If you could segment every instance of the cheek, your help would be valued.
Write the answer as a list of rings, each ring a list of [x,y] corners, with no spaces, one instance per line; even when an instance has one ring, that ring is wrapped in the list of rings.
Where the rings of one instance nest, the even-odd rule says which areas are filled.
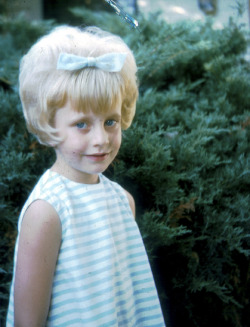
[[[72,155],[76,155],[83,152],[86,148],[88,143],[86,139],[82,137],[80,137],[76,135],[68,135],[68,136],[63,143],[61,147],[65,151],[68,153],[72,153]]]
[[[115,148],[117,148],[119,150],[121,143],[122,138],[121,134],[121,130],[118,131],[113,135],[112,142]]]

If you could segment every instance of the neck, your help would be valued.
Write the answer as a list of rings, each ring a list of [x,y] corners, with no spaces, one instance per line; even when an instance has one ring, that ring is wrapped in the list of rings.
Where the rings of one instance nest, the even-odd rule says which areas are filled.
[[[70,168],[67,166],[61,165],[63,164],[59,161],[57,159],[51,168],[51,170],[63,176],[68,179],[77,183],[86,184],[95,184],[99,183],[99,178],[98,174],[90,174],[71,168]]]

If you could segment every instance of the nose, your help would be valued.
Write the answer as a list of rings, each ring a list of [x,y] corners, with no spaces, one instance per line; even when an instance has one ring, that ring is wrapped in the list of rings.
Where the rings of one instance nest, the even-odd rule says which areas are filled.
[[[104,126],[98,124],[93,130],[92,139],[94,147],[95,146],[102,146],[109,143],[108,132],[106,131]]]

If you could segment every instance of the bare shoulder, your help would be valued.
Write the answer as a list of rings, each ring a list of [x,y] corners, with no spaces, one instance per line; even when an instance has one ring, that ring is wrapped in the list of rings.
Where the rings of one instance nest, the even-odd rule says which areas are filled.
[[[33,244],[34,248],[38,247],[40,245],[44,246],[47,242],[51,243],[52,242],[59,244],[61,240],[61,225],[60,220],[57,213],[53,207],[47,202],[42,200],[37,200],[30,205],[26,211],[23,218],[20,235],[20,240],[24,240],[28,241],[28,244]]]
[[[21,226],[20,235],[20,246],[23,254],[35,255],[36,252],[42,254],[46,253],[47,250],[52,249],[57,252],[59,248],[61,240],[61,225],[59,217],[56,211],[50,204],[43,200],[37,200],[31,204],[25,212]]]
[[[47,202],[44,200],[39,199],[31,203],[25,213],[25,217],[27,217],[31,215],[38,215],[44,217],[44,216],[48,216],[55,219],[58,218],[57,212],[55,210],[52,205],[51,205]]]
[[[124,189],[125,192],[127,196],[132,212],[135,218],[136,211],[135,202],[133,197],[128,191]]]
[[[32,229],[33,233],[37,231],[39,234],[44,231],[52,231],[56,232],[60,234],[61,226],[60,220],[57,213],[53,207],[47,202],[43,200],[36,200],[29,206],[24,215],[24,217],[22,223],[22,228],[25,229]]]

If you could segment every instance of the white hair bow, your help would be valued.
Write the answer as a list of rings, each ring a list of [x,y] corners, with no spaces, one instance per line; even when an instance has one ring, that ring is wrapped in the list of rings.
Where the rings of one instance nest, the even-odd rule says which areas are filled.
[[[58,60],[57,65],[57,69],[62,70],[71,70],[69,71],[79,70],[88,67],[95,67],[108,72],[120,72],[125,62],[127,54],[125,53],[110,53],[97,57],[83,57],[65,53],[61,53]]]

